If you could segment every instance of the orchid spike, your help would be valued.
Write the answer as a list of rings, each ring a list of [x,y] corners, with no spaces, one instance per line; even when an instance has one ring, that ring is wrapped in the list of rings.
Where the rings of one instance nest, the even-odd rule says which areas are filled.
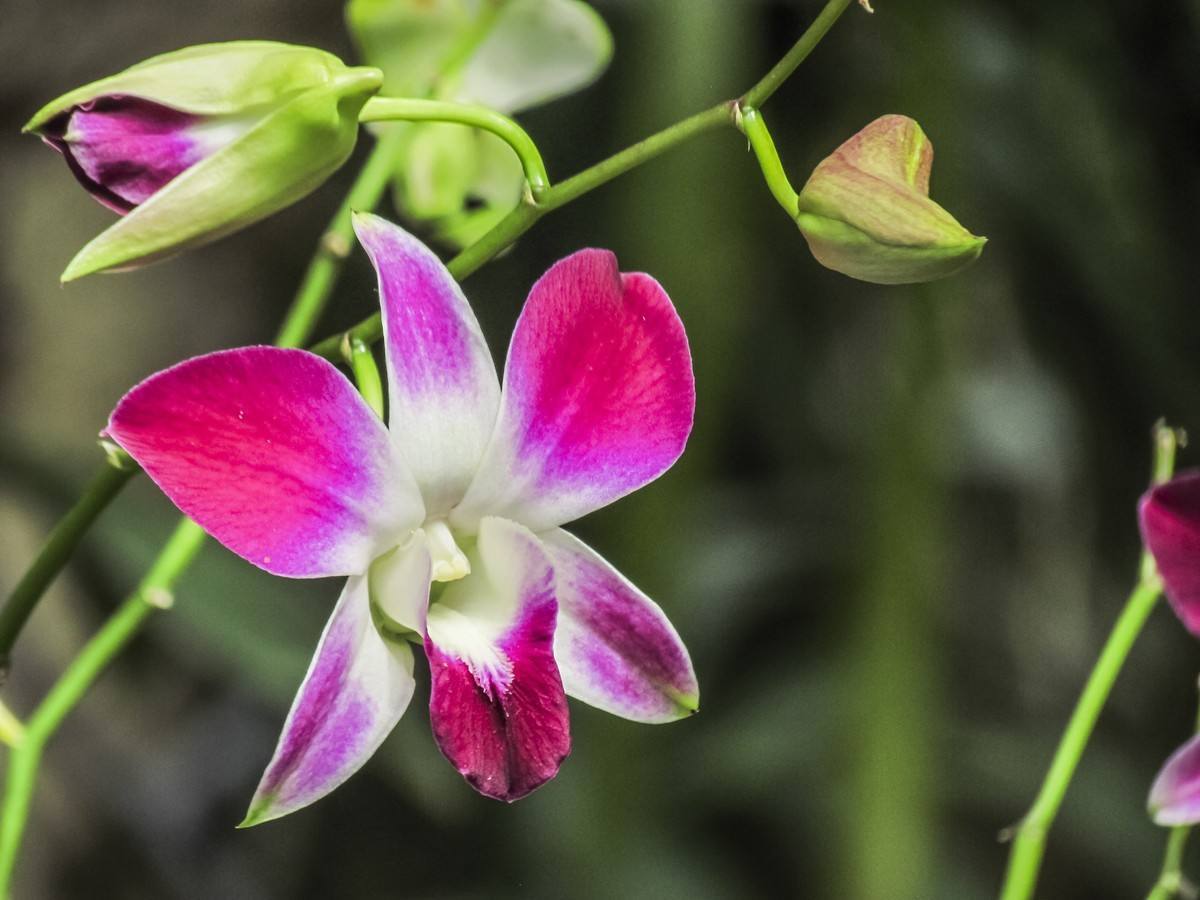
[[[247,826],[282,816],[327,794],[368,760],[401,716],[413,692],[413,659],[405,637],[423,647],[431,670],[430,718],[435,739],[447,759],[482,794],[511,802],[553,778],[570,748],[566,695],[637,722],[667,722],[697,711],[699,687],[686,649],[662,610],[590,548],[559,527],[642,486],[664,473],[681,454],[693,423],[694,384],[686,333],[665,291],[647,274],[621,274],[611,252],[584,249],[555,264],[532,288],[509,347],[503,390],[477,321],[458,285],[435,255],[407,232],[375,216],[358,215],[354,226],[379,275],[389,390],[389,427],[385,427],[331,363],[303,351],[253,347],[203,355],[153,376],[126,394],[113,413],[106,433],[136,459],[169,498],[227,547],[265,570],[289,577],[349,576],[247,815]]]
[[[24,127],[62,153],[71,171],[91,195],[124,217],[87,244],[69,264],[61,279],[69,281],[97,271],[136,266],[217,239],[278,211],[314,190],[350,156],[357,139],[359,110],[382,85],[382,72],[368,67],[347,67],[333,55],[314,48],[264,41],[240,41],[190,47],[152,58],[119,73],[71,91],[43,107]]]

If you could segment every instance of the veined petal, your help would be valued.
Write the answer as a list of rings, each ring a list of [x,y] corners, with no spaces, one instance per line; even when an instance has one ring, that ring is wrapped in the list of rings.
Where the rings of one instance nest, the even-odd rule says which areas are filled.
[[[214,353],[188,360],[147,379],[124,396],[110,418],[107,434],[130,453],[175,504],[229,549],[270,573],[295,577],[364,574],[371,560],[397,543],[424,518],[418,490],[392,446],[385,428],[343,375],[325,360],[304,351],[253,347]]]
[[[608,712],[632,720],[655,723],[672,721],[698,712],[699,688],[687,649],[662,609],[586,544],[559,528],[539,534],[550,555],[556,574],[559,611],[555,640],[555,655],[567,694]]]
[[[1189,825],[1200,822],[1200,734],[1189,740],[1170,757],[1156,778],[1151,790],[1148,804],[1152,817],[1157,824],[1165,826]]]
[[[1177,476],[1166,483],[1152,488],[1142,498],[1139,505],[1139,522],[1146,547],[1153,555],[1164,584],[1167,596],[1174,610],[1188,630],[1200,637],[1200,472],[1192,471]]]
[[[683,325],[663,288],[647,274],[620,274],[614,254],[600,250],[582,250],[557,263],[534,285],[518,322],[508,354],[499,419],[477,475],[451,522],[467,531],[484,515],[503,515],[538,531],[570,521],[609,503],[658,477],[680,456],[692,426],[695,401],[691,358]]]
[[[354,229],[378,272],[389,382],[390,428],[396,442],[416,477],[430,515],[444,515],[462,496],[479,463],[496,418],[500,392],[495,367],[476,318],[458,284],[433,252],[406,231],[375,215],[357,214]]]
[[[429,610],[426,646],[431,672],[430,718],[435,739],[446,757],[474,788],[486,796],[511,802],[521,798],[554,776],[570,749],[567,702],[553,652],[556,609],[554,572],[536,536],[515,523],[495,517],[482,520],[477,547],[470,553],[471,575],[448,584],[441,598]]]
[[[285,722],[278,745],[254,795],[242,828],[284,816],[323,797],[350,777],[369,759],[398,722],[414,693],[413,656],[407,643],[384,640],[372,620],[366,577],[350,577],[324,631],[308,671]],[[428,590],[428,572],[423,583],[410,585],[410,591]]]

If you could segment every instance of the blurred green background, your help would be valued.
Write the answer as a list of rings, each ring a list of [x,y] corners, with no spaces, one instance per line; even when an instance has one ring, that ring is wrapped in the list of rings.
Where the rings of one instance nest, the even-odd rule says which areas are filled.
[[[698,379],[698,423],[686,456],[666,477],[575,528],[665,607],[691,649],[702,684],[702,714],[667,727],[638,726],[573,704],[574,753],[555,782],[510,808],[476,796],[436,753],[419,698],[383,750],[357,777],[311,809],[251,831],[235,831],[338,587],[269,578],[214,545],[181,583],[175,610],[159,616],[55,738],[46,759],[16,886],[23,898],[776,898],[964,900],[994,896],[1006,856],[997,836],[1030,802],[1079,687],[1136,573],[1135,503],[1148,475],[1150,426],[1160,414],[1200,435],[1200,263],[1194,214],[1200,206],[1200,3],[877,0],[873,18],[854,6],[765,112],[796,182],[849,134],[886,111],[917,117],[936,146],[933,195],[991,244],[967,274],[933,286],[879,289],[820,269],[765,187],[735,132],[710,133],[555,213],[467,285],[494,352],[502,353],[527,286],[555,259],[585,244],[615,249],[625,269],[650,270],[672,293],[690,333]],[[94,437],[122,391],[147,374],[189,355],[270,338],[350,170],[290,211],[208,248],[137,272],[58,286],[62,266],[111,216],[78,188],[57,155],[16,131],[41,102],[152,54],[203,41],[263,36],[352,54],[338,4],[322,0],[62,0],[10,3],[0,41],[0,481],[0,588],[8,589],[100,458]],[[559,178],[693,111],[741,92],[784,52],[822,5],[816,0],[595,0],[615,34],[615,59],[603,79],[583,93],[521,116]],[[1135,647],[1051,837],[1040,896],[1071,900],[1142,897],[1157,873],[1165,834],[1143,812],[1156,767],[1192,728],[1200,650],[1163,606]],[[4,698],[24,714],[137,577],[175,520],[172,507],[141,478],[104,517],[25,633]],[[320,333],[350,324],[375,307],[373,274],[356,253]]]

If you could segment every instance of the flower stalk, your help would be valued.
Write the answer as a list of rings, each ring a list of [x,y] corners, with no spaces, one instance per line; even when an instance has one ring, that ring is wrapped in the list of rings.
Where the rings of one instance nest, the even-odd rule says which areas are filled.
[[[738,106],[737,111],[738,123],[745,134],[762,170],[763,175],[772,194],[781,207],[795,220],[799,212],[799,196],[788,179],[771,135],[760,113],[752,107]]]
[[[378,418],[384,419],[384,397],[381,376],[372,349],[362,341],[347,339],[343,354],[352,370],[359,393]]]
[[[534,141],[514,120],[486,107],[470,104],[420,99],[374,97],[365,105],[359,117],[359,122],[368,123],[399,121],[431,121],[460,124],[488,131],[505,141],[520,159],[527,183],[535,200],[549,188],[550,182],[540,153]]]
[[[0,682],[7,671],[13,646],[21,630],[49,585],[70,558],[88,529],[139,469],[122,451],[119,457],[111,456],[93,477],[76,503],[54,527],[46,540],[42,550],[14,588],[0,613]]]
[[[1013,841],[1005,879],[1000,896],[1001,900],[1028,900],[1034,892],[1048,834],[1060,808],[1075,771],[1115,682],[1138,636],[1162,593],[1162,583],[1152,556],[1143,551],[1138,581],[1128,598],[1089,676],[1054,755],[1053,760],[1030,810],[1012,830]],[[1176,450],[1180,442],[1180,433],[1160,422],[1154,430],[1155,452],[1152,483],[1159,484],[1169,480],[1174,470]]]

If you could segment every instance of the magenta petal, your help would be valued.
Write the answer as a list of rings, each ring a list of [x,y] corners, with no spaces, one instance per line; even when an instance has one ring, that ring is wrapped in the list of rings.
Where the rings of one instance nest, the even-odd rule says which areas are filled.
[[[538,531],[567,522],[605,505],[660,476],[681,454],[692,426],[695,400],[691,358],[683,326],[664,289],[647,274],[620,274],[614,254],[600,250],[582,250],[555,264],[533,287],[517,325],[509,351],[499,421],[479,471],[453,520],[465,529],[484,514],[504,515]]]
[[[484,519],[478,549],[471,557],[472,573],[463,580],[451,583],[439,603],[430,609],[426,651],[431,671],[430,718],[435,740],[446,757],[474,788],[484,795],[509,802],[520,799],[553,777],[570,750],[567,702],[553,652],[556,611],[554,574],[535,536],[509,521]]]
[[[583,542],[559,528],[540,535],[550,555],[556,573],[559,614],[554,650],[567,694],[613,714],[637,721],[656,723],[672,721],[696,713],[699,703],[699,687],[687,649],[662,609]]]
[[[343,375],[326,361],[305,351],[255,347],[219,352],[191,359],[148,378],[124,396],[110,418],[107,434],[130,453],[177,506],[232,551],[272,573],[296,577],[365,573],[372,559],[396,545],[423,517],[415,485],[395,454],[386,429]]]
[[[413,657],[409,644],[382,639],[372,620],[365,577],[350,578],[322,636],[311,664],[286,720],[276,750],[260,782],[242,826],[250,826],[281,817],[319,799],[344,782],[370,758],[401,717],[414,692]],[[411,590],[428,592],[428,568],[423,581],[409,586]]]
[[[1144,542],[1155,560],[1171,605],[1187,629],[1195,635],[1200,636],[1200,472],[1189,472],[1178,476],[1166,483],[1153,488],[1142,497],[1139,506],[1139,521]]]
[[[144,99],[127,96],[106,96],[79,106],[60,117],[46,129],[43,136],[50,145],[62,152],[75,176],[101,203],[120,213],[126,213],[142,203],[185,170],[207,156],[221,144],[221,132],[214,130],[211,135],[215,140],[205,140],[199,127],[205,119]]]
[[[1189,825],[1200,822],[1200,735],[1196,735],[1171,755],[1157,776],[1152,787],[1148,803],[1151,814],[1157,824],[1166,826]]]
[[[390,429],[420,486],[429,516],[443,515],[460,500],[476,470],[495,422],[500,392],[496,370],[479,325],[458,284],[434,253],[408,232],[374,215],[357,214],[354,229],[378,272],[389,380]]]

